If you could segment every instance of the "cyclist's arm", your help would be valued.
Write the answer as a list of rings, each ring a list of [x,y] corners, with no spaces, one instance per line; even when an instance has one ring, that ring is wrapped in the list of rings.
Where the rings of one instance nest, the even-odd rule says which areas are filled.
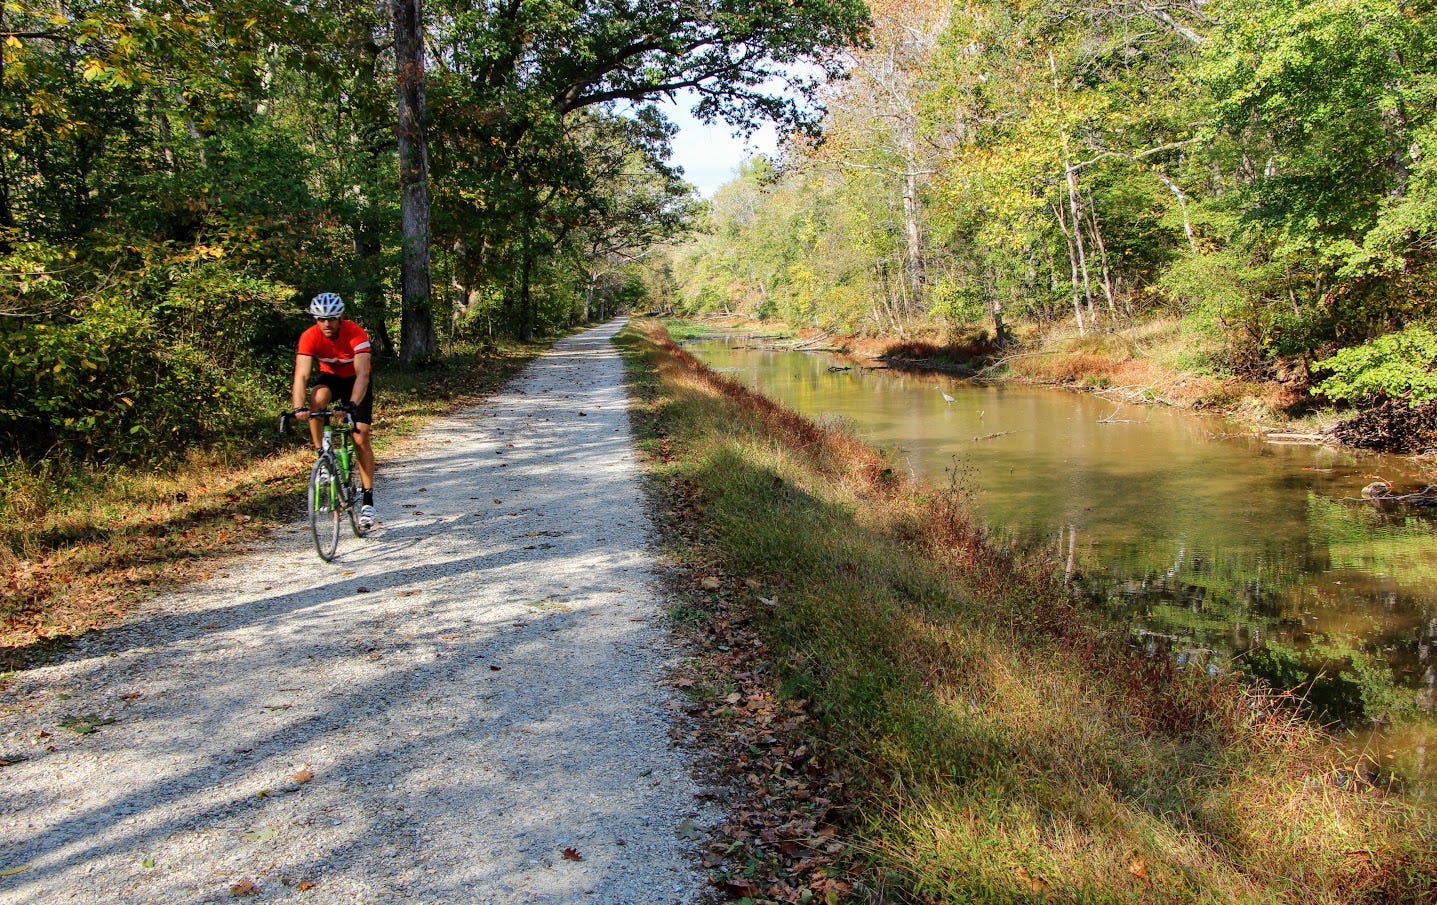
[[[351,395],[350,401],[357,405],[365,399],[367,394],[371,375],[371,354],[367,352],[357,352],[354,359],[355,379]]]
[[[307,417],[307,409],[306,398],[308,383],[313,364],[313,357],[306,354],[297,354],[296,358],[293,384],[292,389],[292,407],[296,413],[302,417]]]

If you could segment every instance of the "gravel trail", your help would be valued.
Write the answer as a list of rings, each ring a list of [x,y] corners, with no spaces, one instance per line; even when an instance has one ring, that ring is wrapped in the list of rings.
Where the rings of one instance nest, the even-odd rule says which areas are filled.
[[[494,399],[435,422],[380,467],[377,498],[383,524],[365,540],[344,533],[336,562],[323,565],[298,525],[278,532],[255,553],[220,564],[218,576],[154,600],[117,627],[85,637],[61,662],[20,673],[0,699],[0,904],[227,902],[257,886],[249,901],[324,903],[692,903],[705,887],[692,855],[716,817],[697,806],[687,760],[669,741],[673,700],[661,680],[675,652],[665,634],[629,428],[621,362],[609,342],[620,321],[559,342]]]

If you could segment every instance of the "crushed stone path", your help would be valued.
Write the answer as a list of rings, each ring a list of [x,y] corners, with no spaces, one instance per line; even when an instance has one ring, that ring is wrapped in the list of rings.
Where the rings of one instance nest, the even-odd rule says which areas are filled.
[[[336,562],[321,564],[300,525],[278,532],[255,552],[220,564],[219,575],[152,601],[120,626],[84,637],[60,662],[19,673],[0,699],[0,903],[194,903],[244,901],[324,903],[692,903],[705,886],[692,855],[716,819],[699,805],[684,754],[670,743],[674,701],[661,679],[677,653],[666,636],[630,432],[621,362],[610,342],[621,321],[560,341],[496,398],[432,423],[379,471],[377,500],[384,523],[365,540],[344,535]]]

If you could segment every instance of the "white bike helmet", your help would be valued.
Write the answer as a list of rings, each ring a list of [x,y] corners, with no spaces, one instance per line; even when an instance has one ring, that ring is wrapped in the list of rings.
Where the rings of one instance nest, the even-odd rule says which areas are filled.
[[[327,318],[337,317],[343,314],[344,306],[342,298],[337,293],[325,292],[314,296],[309,305],[309,311],[313,316]]]

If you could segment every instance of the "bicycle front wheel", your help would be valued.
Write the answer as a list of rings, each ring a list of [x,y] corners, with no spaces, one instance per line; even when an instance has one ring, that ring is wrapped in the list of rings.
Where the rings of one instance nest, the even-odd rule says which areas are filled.
[[[351,466],[350,478],[348,487],[347,506],[350,524],[355,537],[364,537],[368,529],[360,524],[360,509],[363,503],[363,490],[357,464]]]
[[[327,455],[323,455],[316,462],[312,470],[308,491],[308,505],[311,528],[317,552],[321,559],[328,562],[335,556],[339,537],[342,502],[342,491],[339,477],[333,462]]]

